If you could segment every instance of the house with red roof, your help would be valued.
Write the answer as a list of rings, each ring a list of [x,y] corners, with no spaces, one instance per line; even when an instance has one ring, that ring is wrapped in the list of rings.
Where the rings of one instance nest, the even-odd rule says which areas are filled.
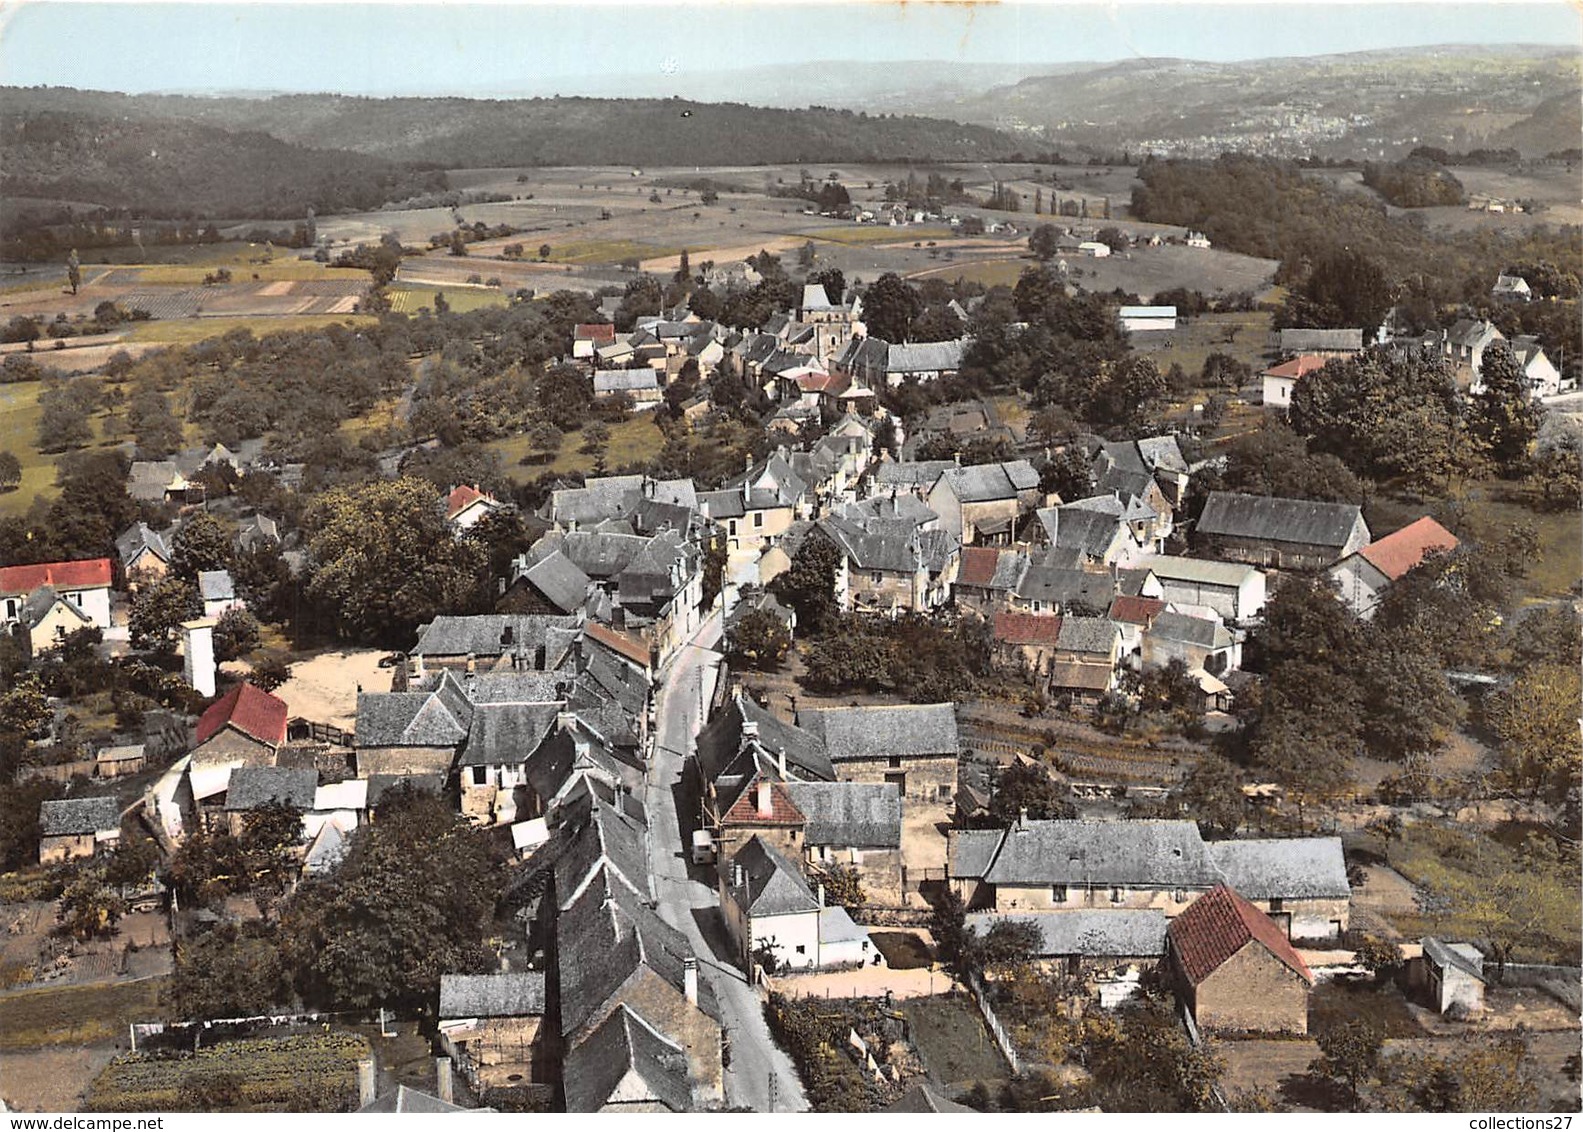
[[[452,488],[445,499],[446,522],[453,531],[460,532],[468,530],[490,514],[503,509],[504,505],[477,486],[464,484]]]
[[[274,765],[275,752],[286,740],[288,709],[285,701],[249,683],[243,683],[230,690],[203,713],[196,726],[189,771],[194,799],[201,802],[227,790],[232,770],[242,767],[264,767]]]
[[[1297,381],[1307,374],[1322,368],[1329,359],[1318,354],[1302,354],[1268,369],[1262,375],[1263,403],[1266,407],[1286,411],[1290,409],[1293,390]]]
[[[1029,674],[1039,676],[1048,674],[1054,654],[1057,650],[1062,622],[1060,615],[1036,614],[1004,610],[995,614],[992,623],[992,633],[996,657],[1000,662],[1020,667]]]
[[[988,616],[999,610],[1008,608],[1031,563],[1027,554],[1021,551],[991,546],[963,547],[960,567],[953,591],[957,607]]]
[[[614,345],[616,338],[616,327],[610,323],[602,324],[577,324],[574,329],[573,342],[573,358],[588,360],[594,358],[596,350]]]
[[[36,594],[47,589],[82,614],[86,624],[105,629],[111,628],[111,605],[112,563],[107,558],[0,567],[0,628],[8,630],[23,621],[24,608]]]
[[[1330,569],[1329,576],[1346,604],[1361,618],[1370,619],[1390,586],[1423,561],[1431,553],[1450,553],[1460,545],[1459,540],[1431,517],[1425,516],[1403,528],[1368,544],[1343,559]]]
[[[1166,968],[1180,998],[1202,1031],[1307,1034],[1308,994],[1315,978],[1290,941],[1283,927],[1228,886],[1219,885],[1197,899],[1168,925],[1166,936]]]

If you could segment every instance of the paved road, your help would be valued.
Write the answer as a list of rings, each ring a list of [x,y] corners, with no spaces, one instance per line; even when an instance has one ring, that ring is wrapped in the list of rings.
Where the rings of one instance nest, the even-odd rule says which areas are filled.
[[[657,698],[656,744],[650,768],[646,799],[650,828],[651,869],[661,918],[686,933],[700,959],[700,974],[716,994],[730,1052],[730,1064],[725,1073],[726,1105],[761,1112],[807,1111],[808,1104],[791,1059],[773,1041],[765,1023],[759,993],[727,958],[730,949],[719,916],[717,894],[703,879],[703,870],[689,871],[680,836],[674,790],[701,725],[701,683],[706,695],[712,692],[720,656],[708,647],[719,640],[721,626],[718,614],[705,623],[693,643],[683,647],[662,676]]]

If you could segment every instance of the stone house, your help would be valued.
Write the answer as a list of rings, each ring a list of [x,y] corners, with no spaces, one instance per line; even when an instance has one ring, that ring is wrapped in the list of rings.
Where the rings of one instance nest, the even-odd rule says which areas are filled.
[[[966,918],[967,926],[984,935],[998,922],[1019,922],[1031,925],[1039,932],[1033,958],[1048,972],[1076,978],[1121,972],[1134,967],[1154,966],[1164,955],[1168,917],[1159,909],[1110,909],[1057,912],[1015,913],[971,913]]]
[[[725,529],[729,551],[761,554],[775,543],[802,513],[808,488],[783,455],[775,454],[723,489],[699,494],[698,501],[702,512]]]
[[[965,545],[980,544],[1010,545],[1022,519],[1043,503],[1039,474],[1026,459],[1007,462],[970,466],[951,465],[942,472],[925,497],[930,509],[940,516],[942,525]]]
[[[271,803],[284,803],[304,814],[314,809],[318,787],[318,772],[312,769],[269,766],[245,766],[234,769],[230,776],[222,808],[207,811],[208,823],[212,829],[222,822],[232,836],[239,836],[245,831],[248,814]]]
[[[1153,551],[1153,541],[1141,542],[1134,532],[1133,522],[1141,522],[1145,528],[1153,521],[1152,512],[1131,508],[1112,498],[1116,506],[1089,507],[1078,504],[1041,508],[1035,512],[1035,521],[1028,523],[1026,537],[1031,546],[1049,549],[1044,559],[1046,565],[1062,565],[1078,569],[1086,565],[1130,565],[1134,559]]]
[[[1308,995],[1315,978],[1278,925],[1230,888],[1221,885],[1195,900],[1167,929],[1167,971],[1180,999],[1201,1031],[1220,1032],[1307,1034]]]
[[[1190,670],[1218,676],[1240,668],[1242,643],[1239,635],[1226,627],[1217,616],[1201,617],[1166,610],[1157,615],[1142,635],[1141,662],[1145,667],[1163,667],[1178,659]]]
[[[798,869],[784,854],[754,836],[736,853],[721,880],[720,903],[726,926],[745,970],[751,971],[765,950],[773,957],[775,971],[813,970],[866,965],[877,954],[865,931],[857,927],[842,907],[826,906],[822,884],[816,895]]]
[[[441,975],[437,1021],[440,1043],[474,1087],[497,1087],[522,1081],[541,1082],[554,1076],[547,1069],[539,1034],[546,1014],[546,976],[541,970],[480,975],[450,974]]]
[[[842,781],[895,784],[902,799],[924,804],[950,805],[956,794],[958,764],[961,748],[953,703],[923,705],[854,707],[799,711],[797,725],[818,738]]]
[[[1135,565],[1151,571],[1160,583],[1159,597],[1177,607],[1192,606],[1206,607],[1228,621],[1244,621],[1257,617],[1263,610],[1266,600],[1266,578],[1264,573],[1248,565],[1196,558],[1160,555],[1140,559]]]
[[[647,1022],[642,1016],[623,1003],[566,1055],[562,1076],[567,1113],[630,1113],[687,1112],[695,1110],[686,1051]]]
[[[522,614],[477,614],[473,615],[443,615],[419,629],[417,640],[410,654],[413,678],[424,679],[431,669],[473,670],[480,672],[496,670],[546,670],[556,668],[576,643],[582,630],[577,616]]]
[[[1327,359],[1352,356],[1363,351],[1363,332],[1361,328],[1325,329],[1301,328],[1289,328],[1278,331],[1278,352],[1284,356],[1314,355]]]
[[[168,536],[171,532],[158,532],[140,520],[118,537],[116,543],[121,575],[128,589],[135,590],[140,585],[163,578],[167,574],[172,554]]]
[[[1431,1006],[1440,1014],[1456,1013],[1466,1016],[1483,1012],[1487,979],[1483,969],[1484,956],[1474,945],[1466,943],[1448,943],[1433,937],[1424,937],[1421,955],[1408,963],[1407,979],[1409,987],[1419,990]]]
[[[189,774],[194,801],[201,803],[227,790],[231,773],[237,768],[273,766],[278,748],[286,741],[288,707],[283,700],[248,683],[241,683],[221,697],[200,716],[194,732],[194,745],[190,753]]]
[[[817,522],[812,533],[829,541],[841,552],[842,562],[837,571],[835,591],[838,604],[845,611],[877,613],[893,617],[905,612],[926,613],[943,606],[950,598],[952,585],[959,569],[961,547],[955,536],[944,529],[926,529],[907,519],[849,518],[844,515],[831,515]]]
[[[14,631],[25,638],[29,655],[36,657],[49,650],[61,646],[72,633],[94,627],[88,615],[49,586],[43,586],[33,591],[22,604],[14,625]]]
[[[40,804],[38,817],[40,830],[39,859],[40,865],[49,865],[77,859],[94,857],[103,846],[107,852],[118,844],[121,828],[121,808],[113,796],[45,801]]]
[[[1121,661],[1121,632],[1107,617],[1065,616],[1062,621],[1047,668],[1048,686],[1053,694],[1066,694],[1083,701],[1096,701],[1116,687],[1118,667]]]
[[[1211,557],[1282,569],[1305,570],[1322,569],[1368,544],[1371,534],[1359,508],[1356,504],[1327,503],[1214,491],[1208,498],[1196,529],[1197,542],[1211,550]]]
[[[953,589],[953,599],[958,608],[976,613],[987,618],[1011,606],[1013,596],[1031,563],[1028,555],[1020,551],[994,547],[966,547],[962,549],[960,569]]]
[[[1493,324],[1486,320],[1462,319],[1455,322],[1450,329],[1442,333],[1441,353],[1463,375],[1477,375],[1480,370],[1485,350],[1494,342],[1504,340],[1505,336]]]
[[[1362,618],[1371,620],[1389,587],[1420,563],[1431,552],[1449,553],[1460,545],[1456,537],[1430,517],[1426,516],[1397,531],[1374,541],[1345,557],[1327,572],[1344,603]]]

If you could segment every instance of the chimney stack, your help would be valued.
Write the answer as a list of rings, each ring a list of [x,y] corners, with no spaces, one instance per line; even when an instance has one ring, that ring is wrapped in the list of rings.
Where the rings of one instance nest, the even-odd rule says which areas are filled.
[[[372,1059],[362,1059],[357,1064],[357,1075],[359,1108],[366,1107],[376,1099],[376,1087],[375,1064]]]
[[[757,739],[759,734],[759,726],[757,721],[751,720],[744,720],[741,730],[743,739]]]
[[[826,892],[824,883],[820,882],[817,887],[817,897],[818,903],[821,908],[825,907],[826,901]]]
[[[777,766],[780,777],[785,780],[787,775],[786,760],[786,754],[784,746],[777,747]]]
[[[1019,810],[1017,826],[1019,830],[1026,830],[1028,826],[1028,813],[1026,807],[1021,807]]]
[[[443,1103],[454,1103],[454,1097],[452,1067],[451,1059],[447,1056],[443,1056],[435,1058],[436,1072],[436,1095]]]
[[[733,887],[740,889],[744,884],[744,878],[743,869],[740,864],[734,864],[732,873],[733,883]]]
[[[683,963],[684,993],[688,1002],[694,1006],[698,1005],[698,970],[696,957],[690,956],[684,958]]]
[[[216,668],[212,634],[218,620],[210,618],[200,618],[182,623],[184,650],[184,677],[192,688],[207,699],[216,695]]]
[[[773,806],[771,794],[771,783],[767,777],[761,777],[757,784],[757,812],[759,816],[768,818],[773,812]]]

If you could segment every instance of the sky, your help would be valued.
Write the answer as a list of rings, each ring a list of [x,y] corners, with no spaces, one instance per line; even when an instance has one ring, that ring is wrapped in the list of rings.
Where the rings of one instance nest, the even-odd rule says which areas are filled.
[[[179,3],[0,0],[0,85],[61,85],[130,92],[338,91],[343,93],[501,96],[575,92],[588,75],[630,75],[656,95],[686,94],[687,76],[743,68],[853,60],[876,66],[903,60],[950,60],[1018,66],[1168,56],[1220,61],[1429,45],[1521,43],[1579,47],[1580,11],[1566,3],[1313,3],[1273,0],[1256,3],[835,2],[771,3],[731,0],[692,4],[585,2],[577,3]]]

